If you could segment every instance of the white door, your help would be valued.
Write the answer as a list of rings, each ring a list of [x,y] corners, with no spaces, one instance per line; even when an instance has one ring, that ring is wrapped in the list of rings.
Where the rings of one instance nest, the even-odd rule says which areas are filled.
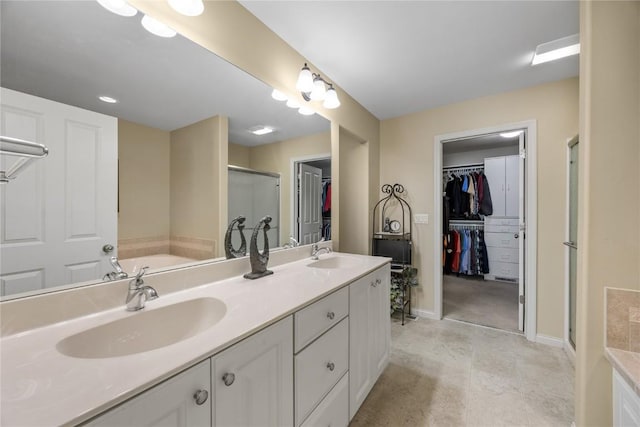
[[[298,172],[298,208],[297,212],[299,228],[299,239],[300,244],[309,244],[317,242],[321,239],[322,222],[322,170],[300,162]]]
[[[524,332],[525,285],[525,245],[526,229],[525,206],[525,157],[522,155],[518,156],[512,156],[518,163],[517,173],[518,179],[518,205],[519,231],[516,235],[518,238],[518,284],[519,288],[518,315],[518,327],[520,331]],[[519,134],[519,149],[520,153],[525,153],[525,136],[524,131]],[[510,172],[515,175],[514,168],[514,163],[507,167],[507,176]]]
[[[130,400],[87,424],[92,427],[123,426],[151,426],[174,427],[207,426],[211,425],[211,403],[213,398],[210,388],[210,363],[208,359],[199,364]]]
[[[293,425],[293,320],[289,317],[246,339],[212,358],[212,386],[215,392],[213,411],[213,426],[222,427],[243,426],[285,427]]]
[[[375,272],[373,292],[372,293],[372,309],[370,312],[372,327],[368,328],[372,335],[370,344],[372,351],[372,374],[374,379],[380,375],[386,366],[389,357],[390,345],[390,301],[389,297],[390,293],[390,267],[388,263],[386,266],[380,269]]]
[[[104,244],[117,245],[117,119],[105,115],[2,88],[1,134],[43,144],[49,148],[49,155],[35,162],[8,184],[0,186],[1,207],[0,246],[2,261],[2,272],[0,276],[1,294],[5,295],[47,288],[64,284],[98,279],[110,269],[108,261],[109,257],[116,254],[116,249],[110,255],[102,251]],[[2,156],[2,168],[16,159]]]
[[[523,160],[520,156],[516,155],[514,156],[509,156],[505,157],[505,216],[510,217],[519,217],[520,213],[520,196],[521,192],[519,191],[521,162]]]

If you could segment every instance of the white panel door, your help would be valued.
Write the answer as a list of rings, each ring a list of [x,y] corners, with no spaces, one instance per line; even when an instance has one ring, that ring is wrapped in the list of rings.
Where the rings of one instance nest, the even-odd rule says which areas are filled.
[[[520,217],[520,176],[520,164],[522,159],[517,155],[513,156],[509,156],[505,157],[505,185],[506,189],[505,198],[505,216],[510,217]],[[523,139],[524,135],[519,134]]]
[[[49,147],[49,156],[37,161],[8,184],[0,186],[1,198],[0,248],[2,259],[2,270],[0,281],[2,296],[75,282],[99,279],[109,270],[108,258],[117,253],[105,254],[101,249],[106,243],[117,247],[117,119],[105,115],[2,88],[1,135],[31,140]],[[2,158],[3,167],[16,158]]]
[[[389,300],[390,290],[390,267],[388,263],[386,266],[376,271],[373,279],[374,283],[371,298],[372,309],[370,312],[371,323],[372,327],[368,328],[371,334],[370,342],[372,354],[372,361],[371,366],[372,370],[373,382],[380,375],[386,366],[389,357],[390,345],[390,304]]]
[[[525,158],[521,156],[510,156],[507,161],[507,179],[514,179],[517,175],[518,189],[517,198],[518,204],[517,215],[519,219],[519,231],[514,237],[518,236],[518,279],[519,293],[518,310],[519,314],[518,327],[521,332],[524,332],[525,310],[525,295],[526,291],[525,276],[525,240],[526,228],[525,205]],[[525,133],[524,131],[519,134],[519,149],[520,153],[525,153]],[[516,169],[515,173],[512,169]]]
[[[213,397],[210,391],[210,361],[207,359],[199,364],[137,396],[122,405],[91,421],[88,425],[94,427],[144,426],[171,427],[211,426],[211,404]]]
[[[299,164],[298,179],[298,208],[299,240],[300,244],[309,244],[317,242],[321,239],[322,219],[322,170],[302,163]]]
[[[290,316],[281,321],[227,349],[212,359],[212,386],[215,392],[215,402],[213,406],[213,425],[220,427],[243,426],[285,427],[293,425],[293,322]]]
[[[493,207],[493,212],[492,216],[497,217],[501,217],[505,216],[505,194],[506,190],[505,185],[505,157],[494,157],[492,158],[485,158],[485,166],[484,173],[487,178]]]

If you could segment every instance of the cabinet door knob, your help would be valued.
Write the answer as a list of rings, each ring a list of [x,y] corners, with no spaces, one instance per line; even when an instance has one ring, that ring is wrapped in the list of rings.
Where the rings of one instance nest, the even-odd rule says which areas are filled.
[[[518,239],[519,238],[519,234],[517,233],[515,233],[514,236],[515,239]]]
[[[335,368],[335,364],[332,362],[328,362],[327,365],[326,365],[329,370],[330,371],[334,371]]]
[[[223,381],[226,386],[230,386],[234,383],[235,379],[235,374],[231,373],[225,373],[222,378]]]
[[[209,395],[207,390],[198,390],[193,396],[197,405],[203,405],[207,400]]]
[[[328,319],[333,320],[335,316],[335,313],[332,311],[328,312],[327,315]]]

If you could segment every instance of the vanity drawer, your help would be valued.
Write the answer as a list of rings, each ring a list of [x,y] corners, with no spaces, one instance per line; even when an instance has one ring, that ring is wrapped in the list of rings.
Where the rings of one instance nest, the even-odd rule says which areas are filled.
[[[349,357],[348,316],[315,341],[295,357],[294,365],[295,369],[295,425],[299,427],[316,406],[347,371]]]
[[[329,295],[307,307],[295,313],[294,318],[294,352],[297,353],[319,336],[324,332],[344,318],[348,313],[349,306],[348,297],[348,286]]]
[[[338,383],[304,422],[301,427],[331,426],[332,427],[347,427],[349,423],[349,400],[348,373],[346,373]]]

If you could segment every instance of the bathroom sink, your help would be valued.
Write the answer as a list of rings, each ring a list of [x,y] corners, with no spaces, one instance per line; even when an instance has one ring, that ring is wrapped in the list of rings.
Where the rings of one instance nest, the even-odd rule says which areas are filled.
[[[225,303],[215,298],[198,298],[146,311],[138,312],[130,316],[95,327],[68,337],[58,342],[56,347],[59,352],[65,355],[78,358],[107,358],[130,355],[160,348],[182,341],[204,331],[219,322],[224,316],[227,309]]]
[[[324,269],[330,269],[349,268],[357,266],[362,263],[357,258],[337,256],[332,256],[334,257],[323,258],[317,261],[311,263],[307,265],[308,267]]]

